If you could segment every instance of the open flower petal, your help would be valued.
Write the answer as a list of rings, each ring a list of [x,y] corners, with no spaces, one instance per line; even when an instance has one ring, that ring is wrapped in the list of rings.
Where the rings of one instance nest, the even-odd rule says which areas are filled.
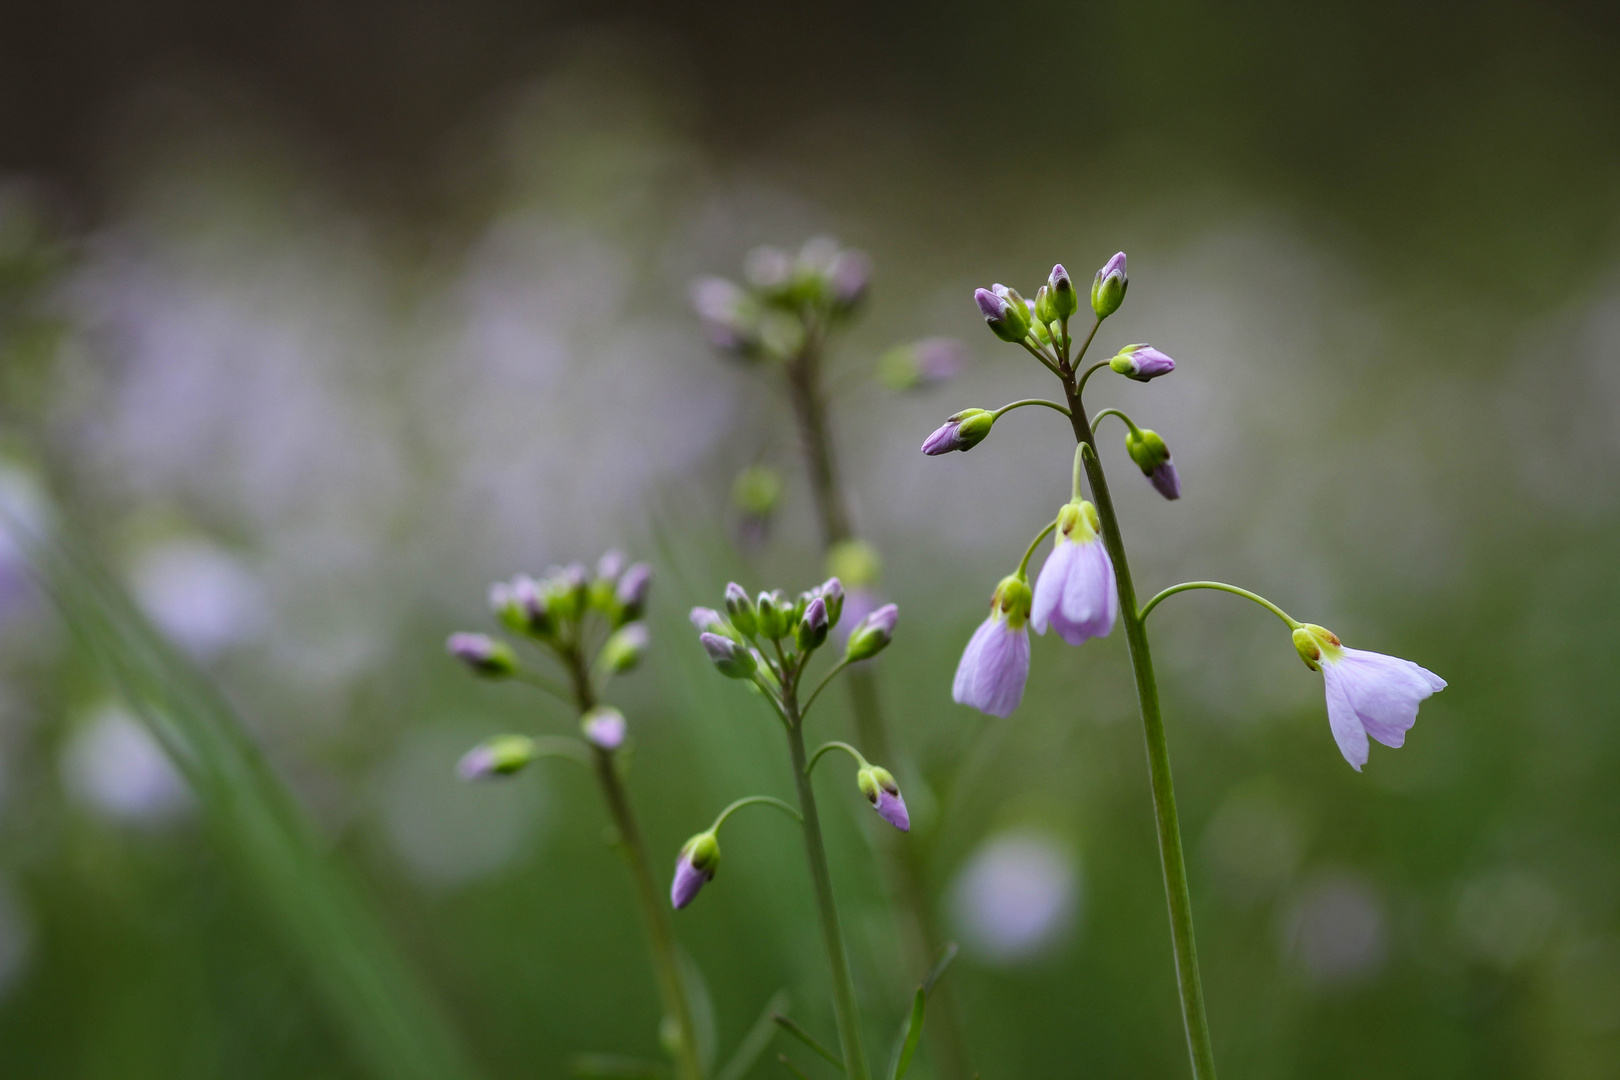
[[[1344,647],[1338,656],[1324,655],[1322,664],[1330,726],[1345,759],[1359,771],[1369,758],[1368,736],[1394,749],[1403,745],[1406,732],[1415,724],[1420,702],[1448,685],[1443,679],[1409,660]]]

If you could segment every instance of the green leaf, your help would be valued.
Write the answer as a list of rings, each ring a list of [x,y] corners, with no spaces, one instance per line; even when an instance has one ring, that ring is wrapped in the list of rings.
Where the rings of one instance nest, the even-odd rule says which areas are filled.
[[[958,946],[954,942],[948,943],[940,959],[926,977],[915,993],[912,1008],[907,1022],[903,1025],[891,1056],[891,1063],[888,1076],[889,1080],[903,1080],[916,1053],[922,1033],[928,996],[941,976],[957,954]]]
[[[801,1080],[809,1080],[808,1075],[784,1054],[778,1053],[777,1060],[785,1067]]]
[[[697,1052],[704,1074],[708,1076],[712,1072],[717,1050],[717,1030],[713,1000],[701,969],[687,951],[678,947],[677,958],[680,973],[687,995],[697,1042]]]
[[[797,1038],[816,1053],[842,1072],[846,1071],[840,1057],[828,1049],[801,1027],[782,1013],[773,1013],[772,1018],[775,1023],[790,1034]]]
[[[671,1075],[670,1068],[660,1063],[616,1055],[591,1053],[578,1055],[569,1060],[569,1071],[582,1080],[667,1080]]]
[[[66,525],[47,541],[0,505],[0,525],[25,551],[32,569],[80,645],[171,758],[192,789],[211,841],[301,962],[331,1022],[346,1038],[363,1072],[389,1080],[466,1080],[476,1075],[449,1024],[386,931],[349,868],[329,856],[324,841],[213,683],[156,631],[94,556],[72,545]]]
[[[790,1002],[790,996],[785,989],[777,992],[767,1004],[759,1018],[740,1042],[732,1057],[716,1076],[714,1080],[742,1080],[767,1048],[775,1031],[774,1015],[788,1009]]]

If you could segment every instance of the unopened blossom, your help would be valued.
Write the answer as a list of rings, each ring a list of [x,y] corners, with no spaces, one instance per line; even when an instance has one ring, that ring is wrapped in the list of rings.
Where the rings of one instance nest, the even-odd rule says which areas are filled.
[[[1060,510],[1052,554],[1046,559],[1034,590],[1031,614],[1034,630],[1044,635],[1049,625],[1070,645],[1079,645],[1091,638],[1108,636],[1118,615],[1118,596],[1112,562],[1100,537],[1096,509],[1087,501],[1069,502]]]
[[[508,775],[517,772],[534,760],[536,754],[533,739],[520,735],[502,735],[487,740],[466,753],[457,765],[458,774],[464,779],[472,780]]]
[[[974,293],[976,303],[988,326],[996,336],[1007,342],[1016,343],[1022,341],[1029,331],[1031,320],[1028,308],[1022,297],[1014,289],[998,284],[989,289],[978,288]]]
[[[695,835],[683,845],[678,857],[671,892],[671,900],[674,908],[680,909],[690,904],[702,887],[715,876],[720,856],[720,851],[717,838],[712,831]]]
[[[651,567],[645,563],[636,563],[626,569],[618,581],[615,592],[615,598],[619,606],[619,618],[623,621],[633,620],[644,612],[650,590],[653,575]]]
[[[1030,614],[1031,592],[1027,583],[1016,575],[1010,575],[999,584],[992,598],[991,613],[975,632],[961,657],[953,684],[953,700],[991,715],[1007,718],[1020,705],[1029,670],[1030,646],[1027,625]]]
[[[933,456],[955,451],[967,451],[980,443],[989,433],[996,419],[995,414],[983,409],[971,408],[954,414],[927,438],[921,448],[924,455]]]
[[[1169,501],[1179,499],[1181,492],[1179,477],[1169,451],[1162,437],[1152,430],[1131,428],[1126,437],[1126,446],[1129,454],[1156,490]]]
[[[857,782],[863,794],[883,819],[902,832],[909,831],[910,823],[909,814],[899,788],[891,773],[881,767],[868,765],[857,772]]]
[[[458,632],[449,637],[446,644],[447,651],[475,673],[490,678],[510,677],[518,668],[517,657],[509,645],[485,634]]]
[[[1128,276],[1126,272],[1126,253],[1118,252],[1096,273],[1091,292],[1091,301],[1094,312],[1100,320],[1116,312],[1122,303],[1128,287]]]
[[[1447,686],[1446,681],[1414,662],[1382,654],[1345,647],[1335,635],[1321,626],[1306,624],[1292,632],[1295,645],[1306,665],[1323,672],[1331,731],[1346,761],[1359,772],[1369,758],[1369,736],[1388,747],[1402,747],[1406,732],[1414,725],[1420,702]]]
[[[691,609],[689,616],[689,622],[701,633],[722,631],[725,626],[725,619],[715,609],[699,606]]]
[[[618,749],[623,743],[627,726],[625,718],[618,710],[608,706],[597,706],[586,713],[581,719],[581,729],[587,740],[601,749],[610,751]]]
[[[1146,343],[1139,343],[1126,346],[1109,361],[1110,367],[1117,373],[1137,381],[1146,382],[1175,370],[1175,362],[1168,355]]]
[[[869,659],[886,647],[892,639],[898,618],[898,607],[891,603],[877,608],[863,617],[850,633],[846,643],[846,661],[855,662]],[[852,598],[862,595],[862,591],[852,594]]]

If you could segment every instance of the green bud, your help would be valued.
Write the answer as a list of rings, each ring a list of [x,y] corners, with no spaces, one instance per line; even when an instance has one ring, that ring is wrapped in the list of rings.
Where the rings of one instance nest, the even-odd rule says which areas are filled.
[[[753,465],[742,470],[737,476],[732,489],[732,499],[735,506],[744,513],[759,518],[768,517],[774,510],[780,498],[783,488],[782,477],[778,471],[766,465]]]
[[[518,669],[519,665],[516,655],[509,645],[502,641],[483,634],[462,632],[452,634],[446,642],[447,651],[476,674],[489,678],[504,678],[512,676]]]
[[[826,640],[831,625],[825,600],[818,596],[810,600],[798,622],[795,629],[795,640],[800,650],[807,653],[821,646]]]
[[[757,669],[758,663],[752,652],[747,646],[728,637],[710,632],[700,634],[700,642],[719,672],[728,678],[743,679],[750,678]]]
[[[851,631],[846,646],[846,661],[855,662],[869,659],[884,649],[892,639],[898,618],[897,605],[887,604],[870,613]]]
[[[1157,433],[1149,429],[1133,429],[1126,432],[1126,448],[1129,455],[1145,475],[1151,475],[1153,471],[1170,458],[1170,454],[1164,441]]]
[[[713,831],[699,834],[689,839],[681,850],[690,864],[694,869],[708,874],[712,877],[718,866],[721,854],[717,836]]]
[[[645,622],[632,622],[622,627],[609,636],[601,648],[600,661],[606,670],[615,674],[629,671],[639,664],[649,646],[649,635]]]
[[[1121,252],[1112,257],[1097,273],[1091,291],[1091,301],[1094,312],[1100,320],[1114,313],[1122,304],[1128,285],[1125,253]]]
[[[536,758],[535,746],[532,739],[519,735],[502,735],[489,739],[475,747],[460,759],[457,770],[462,779],[472,780],[514,774]]]
[[[815,594],[823,599],[826,605],[830,625],[836,627],[840,620],[842,612],[845,594],[841,581],[836,576],[830,578],[815,590]]]
[[[1035,300],[1035,316],[1038,324],[1048,324],[1058,321],[1059,316],[1054,306],[1050,286],[1044,285],[1038,289]]]
[[[725,604],[732,626],[743,635],[751,636],[758,632],[758,622],[754,605],[743,588],[733,581],[728,584],[725,593]]]
[[[1056,264],[1050,274],[1046,288],[1053,317],[1047,321],[1059,321],[1073,316],[1078,309],[1078,298],[1073,282],[1065,268],[1060,264]]]
[[[779,600],[776,593],[761,591],[756,602],[756,612],[757,632],[760,636],[770,640],[777,640],[784,636],[791,625],[791,608]]]

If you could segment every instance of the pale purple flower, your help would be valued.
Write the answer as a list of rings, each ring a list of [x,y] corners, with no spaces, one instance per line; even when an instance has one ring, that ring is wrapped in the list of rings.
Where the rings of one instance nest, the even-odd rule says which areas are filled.
[[[517,668],[516,658],[511,648],[504,643],[485,634],[464,632],[451,634],[446,643],[447,651],[470,668],[475,673],[489,677],[502,677],[511,675]]]
[[[1044,564],[1034,590],[1030,619],[1037,633],[1044,634],[1049,625],[1070,645],[1079,645],[1092,638],[1108,636],[1119,614],[1117,588],[1111,560],[1091,518],[1094,512],[1087,503],[1069,503],[1061,510],[1052,553]]]
[[[1007,300],[988,289],[977,288],[973,297],[986,320],[1002,320],[1006,318],[1009,309],[1009,305]]]
[[[703,886],[715,876],[720,856],[718,841],[714,833],[706,831],[691,838],[683,845],[678,856],[671,892],[671,900],[674,908],[681,909],[691,903]]]
[[[715,632],[723,628],[725,624],[724,618],[714,609],[700,606],[692,608],[689,614],[689,621],[700,633]]]
[[[1015,577],[1004,578],[993,599],[991,613],[975,632],[961,657],[953,684],[953,699],[990,715],[1006,718],[1020,705],[1029,670],[1030,650],[1027,622],[1030,611],[1030,591],[1028,585]]]
[[[707,277],[694,282],[691,291],[692,304],[703,323],[713,344],[718,348],[739,352],[748,352],[758,344],[757,314],[753,300],[743,288],[723,278]]]
[[[903,832],[909,831],[910,822],[908,812],[902,796],[898,790],[891,792],[884,789],[879,791],[874,807],[880,816],[897,829]]]
[[[1102,278],[1106,279],[1116,273],[1123,275],[1126,271],[1127,257],[1125,252],[1121,251],[1112,256],[1098,272]]]
[[[1325,685],[1330,727],[1343,756],[1359,772],[1369,757],[1369,736],[1388,747],[1402,747],[1406,733],[1415,723],[1420,702],[1448,685],[1444,680],[1414,662],[1382,654],[1323,643],[1320,660]]]
[[[864,252],[853,250],[842,250],[833,260],[827,272],[827,280],[832,300],[839,306],[846,308],[854,306],[865,296],[871,275],[871,262]]]
[[[1146,382],[1175,370],[1175,361],[1161,351],[1146,343],[1127,345],[1110,360],[1110,365],[1115,372],[1138,381]]]
[[[885,769],[867,764],[857,772],[857,783],[862,793],[882,818],[900,831],[909,831],[910,824],[909,815],[899,788],[892,775]]]
[[[653,573],[649,564],[637,562],[625,570],[616,587],[615,599],[628,615],[638,614],[644,609],[652,582]]]
[[[996,419],[996,414],[977,408],[969,408],[952,415],[947,419],[946,423],[930,434],[921,448],[924,455],[935,456],[955,451],[967,451],[980,443],[989,433]]]

